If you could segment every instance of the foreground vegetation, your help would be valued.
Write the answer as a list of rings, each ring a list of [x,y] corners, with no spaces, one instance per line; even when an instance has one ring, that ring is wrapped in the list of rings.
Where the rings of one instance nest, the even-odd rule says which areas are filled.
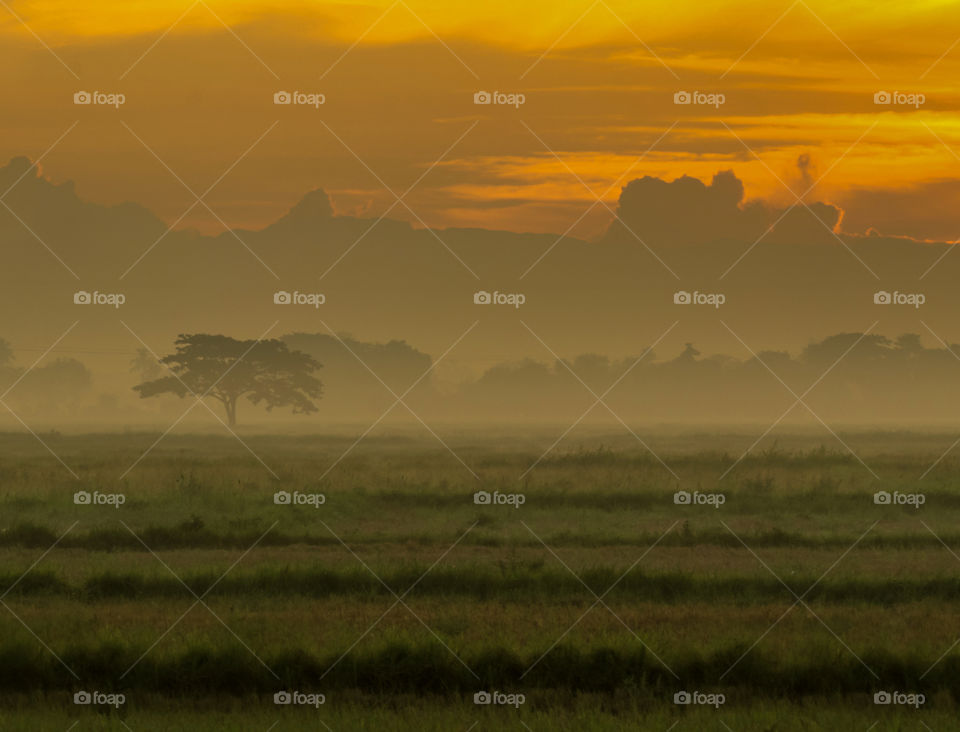
[[[960,464],[949,454],[929,470],[955,439],[951,435],[856,433],[842,436],[858,457],[805,434],[762,443],[737,464],[754,435],[643,435],[658,458],[632,440],[592,434],[539,460],[552,438],[532,432],[507,440],[459,432],[444,437],[470,470],[440,446],[408,437],[370,438],[338,462],[353,440],[347,437],[244,436],[252,453],[231,438],[170,435],[138,462],[157,435],[49,435],[46,443],[78,476],[77,480],[28,435],[0,435],[0,726],[4,729],[88,729],[524,729],[868,729],[949,729],[960,709],[960,654],[954,645],[960,623]],[[316,706],[274,705],[273,694],[286,689],[325,695]],[[72,704],[79,689],[124,695],[118,706]],[[924,695],[920,705],[874,705],[874,693],[885,690]],[[473,704],[480,689],[524,695],[516,706]],[[722,705],[673,704],[680,690],[724,695]],[[474,492],[523,494],[522,504],[477,504]],[[677,504],[675,491],[724,496],[722,504]],[[922,503],[875,503],[876,491],[923,496]],[[122,494],[123,502],[75,503],[74,493]],[[277,490],[323,497],[311,503],[275,503]]]

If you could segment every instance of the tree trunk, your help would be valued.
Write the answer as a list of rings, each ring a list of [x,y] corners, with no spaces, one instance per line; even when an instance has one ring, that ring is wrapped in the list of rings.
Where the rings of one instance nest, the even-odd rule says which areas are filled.
[[[232,427],[236,426],[236,398],[231,398],[224,402],[228,420],[228,425]]]

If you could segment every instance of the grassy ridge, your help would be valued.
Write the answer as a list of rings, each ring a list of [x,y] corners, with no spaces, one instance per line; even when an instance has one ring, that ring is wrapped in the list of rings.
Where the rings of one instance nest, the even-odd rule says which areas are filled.
[[[198,595],[216,582],[216,596],[234,596],[327,598],[333,596],[392,596],[384,583],[398,592],[416,583],[417,594],[508,602],[561,601],[583,598],[585,589],[578,579],[562,568],[472,565],[434,568],[413,565],[378,573],[380,580],[363,567],[334,568],[276,567],[234,572],[218,581],[223,570],[186,573],[180,579]],[[626,574],[615,568],[594,568],[579,573],[579,577],[598,594],[613,586],[606,598],[673,604],[710,601],[744,603],[791,599],[788,590],[773,576],[705,576],[684,572],[652,572],[635,569]],[[872,577],[818,580],[816,575],[790,577],[790,584],[799,595],[817,583],[804,599],[813,602],[893,605],[927,600],[960,601],[960,577],[888,579]],[[115,599],[135,600],[185,596],[185,587],[173,575],[111,572],[94,573],[76,585],[51,570],[36,570],[26,575],[11,591],[10,596],[63,596],[90,602]],[[11,587],[20,575],[9,573],[0,575],[0,586]]]
[[[771,701],[748,707],[734,705],[720,710],[705,706],[678,708],[673,705],[629,698],[610,700],[609,695],[545,693],[531,696],[524,707],[476,707],[470,699],[406,695],[395,704],[384,706],[376,695],[337,695],[335,700],[317,710],[307,707],[279,709],[260,697],[226,697],[207,700],[202,707],[185,699],[173,701],[137,697],[136,702],[116,713],[58,711],[58,694],[40,698],[15,698],[0,707],[0,727],[6,732],[63,732],[79,721],[78,732],[222,732],[261,732],[272,729],[285,732],[316,732],[320,730],[375,732],[450,732],[454,730],[522,730],[576,732],[619,732],[626,730],[721,732],[757,730],[768,732],[809,732],[813,730],[867,730],[871,732],[903,732],[907,730],[954,730],[957,711],[946,705],[917,710],[900,706],[877,709],[861,694],[851,698],[838,695],[814,704]]]
[[[321,526],[312,533],[290,533],[278,528],[263,534],[270,524],[258,520],[256,528],[242,531],[217,531],[207,528],[201,520],[192,519],[168,526],[149,525],[138,529],[136,536],[123,527],[98,527],[76,530],[61,538],[57,546],[61,548],[111,552],[119,551],[148,552],[144,544],[155,550],[188,549],[247,549],[256,542],[263,547],[286,547],[300,544],[308,546],[340,546],[340,541]],[[742,548],[741,538],[750,547],[847,548],[858,535],[847,533],[833,533],[817,535],[775,528],[739,531],[736,536],[715,523],[718,518],[730,518],[728,512],[715,517],[711,524],[694,528],[687,521],[670,533],[642,531],[626,536],[598,531],[561,531],[542,535],[543,540],[551,547],[651,546],[655,542],[664,547],[711,547]],[[942,548],[943,543],[960,547],[960,531],[938,531],[936,536],[928,532],[886,532],[882,529],[863,538],[858,545],[864,548],[895,549]],[[33,523],[19,522],[0,531],[0,548],[49,548],[62,534],[66,527],[58,529]],[[478,527],[459,542],[466,546],[511,547],[542,547],[541,542],[527,532],[508,536],[484,532],[487,514],[477,513]],[[424,545],[448,546],[457,534],[445,531],[406,536],[405,540]],[[351,536],[350,545],[380,544],[395,537],[380,534],[375,536]]]
[[[884,685],[959,700],[960,658],[949,657],[922,678],[930,663],[926,659],[895,657],[879,647],[860,656],[884,681],[875,680],[856,659],[830,644],[813,644],[791,659],[757,649],[746,655],[728,676],[722,676],[750,646],[741,643],[706,654],[688,653],[665,666],[638,644],[631,648],[604,646],[587,650],[560,644],[537,663],[543,652],[521,657],[508,647],[493,645],[480,654],[462,655],[464,665],[438,643],[381,645],[367,650],[356,649],[341,660],[340,652],[322,656],[295,649],[261,655],[266,667],[241,647],[198,646],[182,653],[146,655],[124,679],[118,677],[137,660],[143,651],[118,644],[67,647],[60,656],[87,685],[98,689],[194,697],[210,694],[270,693],[283,688],[360,691],[365,693],[463,695],[481,688],[508,689],[512,691],[561,690],[579,693],[628,693],[661,700],[681,688],[722,689],[731,699],[760,697],[796,699],[806,695],[867,694]],[[3,693],[76,688],[79,683],[54,658],[32,644],[0,644],[0,689]]]

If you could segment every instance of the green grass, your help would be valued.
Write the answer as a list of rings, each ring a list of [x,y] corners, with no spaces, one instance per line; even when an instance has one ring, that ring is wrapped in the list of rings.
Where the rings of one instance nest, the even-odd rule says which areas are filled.
[[[541,695],[519,709],[475,706],[469,701],[456,702],[427,695],[398,696],[395,705],[385,705],[374,699],[351,695],[335,704],[330,699],[320,710],[289,708],[278,709],[259,697],[231,697],[206,700],[201,706],[189,699],[170,704],[159,698],[112,714],[87,711],[68,713],[53,710],[57,702],[50,698],[17,698],[0,713],[2,729],[17,732],[61,732],[77,722],[75,729],[118,732],[126,730],[200,732],[229,729],[244,732],[261,732],[270,729],[298,732],[325,730],[366,730],[378,732],[474,730],[510,730],[610,732],[624,730],[661,730],[721,732],[755,730],[794,732],[871,729],[880,732],[901,732],[908,730],[950,730],[955,724],[956,710],[939,705],[935,710],[917,710],[894,707],[879,709],[861,698],[839,696],[799,703],[765,702],[745,707],[732,702],[720,710],[698,707],[678,710],[672,705],[646,706],[628,699],[611,699],[606,695],[583,694],[572,698],[567,695]]]
[[[462,431],[444,437],[480,478],[476,479],[441,446],[410,437],[370,438],[328,472],[353,441],[352,436],[243,436],[270,471],[232,438],[170,435],[124,476],[157,435],[50,435],[44,439],[81,477],[77,481],[28,435],[0,435],[0,622],[0,728],[14,729],[124,729],[240,729],[324,729],[459,729],[638,729],[868,729],[950,729],[958,707],[960,588],[960,462],[950,454],[920,480],[955,437],[920,433],[846,433],[842,435],[881,480],[850,455],[803,433],[765,442],[723,476],[755,438],[749,432],[703,435],[670,432],[643,434],[671,470],[629,438],[587,435],[576,448],[553,451],[524,477],[556,435],[532,430],[508,439]],[[123,691],[130,701],[116,712],[72,705],[72,693],[80,688]],[[318,711],[275,706],[271,694],[282,687],[322,691],[328,700]],[[725,693],[728,703],[718,710],[675,706],[671,695],[683,688]],[[527,694],[521,709],[477,707],[471,695],[483,687]],[[923,692],[928,700],[920,710],[871,704],[878,689]],[[924,492],[921,508],[874,505],[874,491]],[[724,493],[724,506],[677,506],[672,495],[677,490]],[[122,508],[74,505],[76,490],[125,494]],[[321,508],[273,504],[279,489],[326,495]],[[475,505],[475,490],[525,494],[523,507]]]
[[[790,593],[779,580],[767,574],[763,576],[702,576],[688,572],[648,572],[608,567],[588,569],[575,576],[563,568],[473,565],[431,569],[426,565],[413,565],[374,574],[359,564],[355,567],[327,568],[293,566],[263,568],[253,572],[238,570],[217,582],[224,569],[184,573],[176,577],[158,567],[151,572],[95,572],[76,585],[69,583],[64,577],[48,570],[36,570],[17,583],[8,597],[63,596],[90,602],[118,599],[140,600],[185,596],[185,586],[199,595],[216,583],[216,596],[244,596],[327,599],[336,596],[391,596],[391,587],[399,591],[416,583],[418,595],[531,603],[540,600],[562,602],[584,596],[584,583],[598,593],[612,587],[607,599],[677,604],[705,601],[749,603],[791,598]],[[805,597],[810,602],[874,604],[893,605],[923,601],[960,602],[960,576],[895,578],[865,577],[818,580],[817,575],[790,576],[790,583],[797,593],[813,588]],[[9,587],[17,581],[19,574],[0,575],[0,586]]]

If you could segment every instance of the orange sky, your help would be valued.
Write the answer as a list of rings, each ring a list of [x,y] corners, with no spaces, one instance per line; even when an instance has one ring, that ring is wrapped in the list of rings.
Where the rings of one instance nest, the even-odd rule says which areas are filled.
[[[260,227],[277,218],[311,188],[324,187],[341,213],[379,214],[407,189],[416,184],[390,215],[421,225],[455,225],[596,235],[611,215],[602,205],[583,215],[599,196],[613,208],[621,186],[639,175],[708,177],[729,167],[746,183],[747,195],[790,203],[813,184],[807,200],[830,200],[846,208],[848,231],[874,226],[890,233],[950,239],[960,173],[960,98],[952,86],[960,64],[960,8],[951,2],[692,2],[654,3],[598,2],[450,3],[443,0],[363,3],[159,2],[89,3],[43,0],[0,5],[0,62],[11,72],[0,77],[0,93],[13,103],[0,118],[0,160],[23,154],[43,160],[43,172],[55,181],[75,179],[80,196],[102,203],[137,200],[171,223],[216,182],[204,201],[177,224],[212,231],[230,227]],[[322,107],[273,105],[273,94],[282,90],[324,94]],[[121,108],[72,103],[79,90],[125,94]],[[478,90],[523,93],[523,106],[473,104]],[[724,94],[721,106],[673,104],[678,91]],[[923,104],[874,104],[877,91],[923,94]]]

